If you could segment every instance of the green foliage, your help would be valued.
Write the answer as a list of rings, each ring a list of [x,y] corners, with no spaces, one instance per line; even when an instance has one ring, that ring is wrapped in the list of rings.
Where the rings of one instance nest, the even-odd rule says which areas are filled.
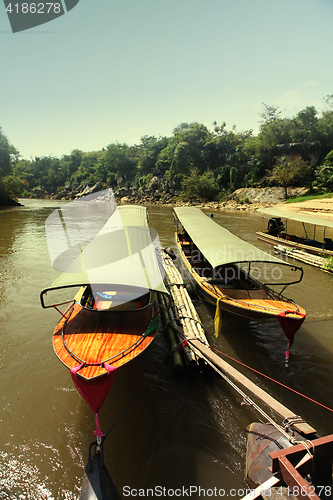
[[[331,256],[327,256],[325,259],[324,268],[329,271],[333,273],[333,257]]]
[[[333,150],[331,150],[326,156],[324,162],[324,164],[329,166],[333,166]]]
[[[23,189],[27,191],[40,186],[50,193],[60,191],[69,183],[92,185],[100,180],[107,186],[115,189],[121,182],[125,185],[143,187],[147,185],[152,177],[156,175],[171,183],[176,190],[182,189],[184,195],[210,199],[226,196],[232,191],[241,187],[252,187],[261,186],[270,181],[277,183],[285,187],[302,182],[308,184],[312,181],[313,172],[305,166],[307,158],[306,145],[310,146],[314,140],[320,143],[320,153],[315,182],[321,189],[332,190],[333,186],[333,97],[328,95],[325,101],[326,107],[320,116],[312,105],[298,112],[293,118],[283,118],[278,106],[263,104],[263,110],[260,116],[260,132],[254,137],[252,130],[237,132],[235,125],[228,131],[225,121],[214,122],[211,131],[204,125],[196,122],[182,123],[176,127],[170,137],[142,136],[138,145],[130,146],[126,144],[113,143],[99,151],[85,152],[75,149],[68,155],[57,158],[50,156],[36,157],[30,160],[19,159],[19,154],[0,130],[0,178],[2,194],[5,192],[5,183],[3,179],[12,176],[20,181],[25,179],[27,183]],[[300,148],[303,152],[303,166],[295,162],[288,166],[285,162],[273,169],[275,151],[272,149],[278,144],[302,143]],[[14,193],[18,189],[13,180],[5,182]],[[197,187],[193,185],[193,180],[197,183]]]
[[[305,201],[320,199],[329,198],[333,197],[333,194],[325,193],[321,192],[323,191],[318,191],[317,194],[310,195],[306,194],[303,196],[295,196],[288,199],[285,203],[297,203]]]
[[[333,191],[333,165],[326,165],[324,164],[316,169],[316,179],[315,183],[318,187],[327,189],[329,191]]]
[[[329,191],[333,191],[333,150],[326,155],[323,165],[316,168],[315,175],[316,178],[314,184],[319,187],[326,189]]]
[[[194,199],[200,199],[205,201],[209,201],[215,199],[218,189],[212,172],[205,173],[200,176],[197,169],[193,169],[188,177],[184,178],[182,182],[183,196],[191,200]]]
[[[12,170],[12,163],[18,159],[19,153],[9,142],[6,136],[2,133],[2,129],[0,126],[0,178],[11,174]]]
[[[138,160],[138,169],[140,173],[145,174],[149,173],[156,167],[156,163],[159,155],[163,149],[167,147],[168,143],[168,137],[161,137],[157,138],[153,136],[141,136],[141,142],[138,148],[139,159]]]
[[[289,162],[282,156],[281,163],[275,166],[274,167],[271,175],[271,179],[276,182],[285,189],[285,196],[287,199],[287,187],[292,186],[304,180],[310,174],[311,170],[309,163],[301,159]]]
[[[153,175],[151,172],[150,174],[144,175],[138,178],[136,183],[139,188],[143,188],[147,187],[149,183],[153,177]]]
[[[16,199],[22,192],[26,187],[26,185],[21,180],[16,177],[12,175],[8,175],[10,176],[3,177],[1,180],[1,188],[3,192],[4,193],[11,198],[12,198]]]
[[[109,172],[117,173],[119,177],[120,176],[127,181],[131,181],[135,176],[137,168],[137,148],[133,147],[123,144],[115,143],[117,144],[111,144],[107,146],[107,151],[105,157],[105,169]]]
[[[23,186],[17,178],[13,174],[13,163],[18,160],[19,153],[9,142],[6,136],[2,132],[1,126],[0,129],[0,205],[7,203],[8,198],[16,198],[20,193],[23,188]]]

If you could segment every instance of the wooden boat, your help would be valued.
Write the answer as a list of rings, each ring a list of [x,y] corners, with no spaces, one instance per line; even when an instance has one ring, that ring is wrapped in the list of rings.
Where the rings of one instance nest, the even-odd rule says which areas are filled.
[[[264,499],[268,497],[286,500],[293,498],[298,498],[315,500],[331,498],[332,482],[333,435],[320,438],[316,434],[305,436],[299,433],[295,429],[291,431],[284,427],[261,423],[252,423],[248,428],[246,464],[246,481],[252,489],[242,500]],[[296,421],[303,420],[299,417],[294,417]]]
[[[293,213],[275,209],[271,208],[268,209],[260,209],[257,213],[266,217],[269,217],[266,230],[257,232],[257,238],[262,241],[272,244],[276,246],[282,244],[289,247],[308,252],[308,253],[321,256],[333,256],[333,221],[325,220],[299,213]]]
[[[41,293],[41,303],[43,307],[55,307],[62,315],[53,333],[53,347],[58,358],[70,370],[75,386],[96,414],[97,436],[103,436],[100,429],[97,416],[114,378],[115,370],[132,360],[151,344],[158,328],[160,307],[157,301],[157,292],[166,294],[159,259],[159,242],[152,234],[147,224],[147,208],[139,206],[120,206],[97,235],[80,253],[68,268],[68,272],[59,276],[51,287],[44,289]],[[80,287],[72,301],[45,304],[45,295],[52,291],[58,294],[74,287]],[[66,304],[67,308],[64,313],[57,307]]]
[[[258,318],[262,319],[271,318],[277,318],[288,340],[287,358],[289,355],[289,347],[295,334],[303,322],[306,315],[306,311],[292,300],[285,297],[281,294],[290,284],[300,282],[303,275],[302,268],[289,264],[254,247],[235,236],[202,213],[199,208],[181,207],[174,209],[175,222],[177,226],[176,241],[184,270],[188,278],[202,298],[214,305],[218,304],[220,309],[229,313],[249,319]],[[279,293],[268,286],[281,285],[282,289]],[[295,279],[289,279],[296,271],[299,276]],[[281,276],[280,280],[274,280],[274,276]]]

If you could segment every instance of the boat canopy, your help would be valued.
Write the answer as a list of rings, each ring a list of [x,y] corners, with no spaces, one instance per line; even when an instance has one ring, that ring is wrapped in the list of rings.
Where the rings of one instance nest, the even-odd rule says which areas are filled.
[[[253,246],[237,237],[205,215],[199,208],[189,207],[174,208],[174,213],[194,243],[210,264],[214,268],[218,266],[234,263],[249,262],[262,262],[286,265],[295,268],[295,266],[287,263]]]
[[[257,213],[271,217],[276,217],[288,219],[319,226],[333,228],[333,220],[329,220],[321,219],[317,217],[314,217],[300,213],[290,212],[285,211],[272,208],[265,209],[261,209],[257,210]]]
[[[55,260],[67,264],[67,270],[56,278],[52,286],[44,291],[67,287],[92,285],[97,287],[101,286],[108,290],[113,286],[121,285],[136,288],[145,292],[152,290],[167,293],[163,280],[164,276],[160,244],[157,232],[147,226],[148,215],[146,207],[131,205],[123,205],[116,208],[106,223],[90,243],[80,245],[80,242],[76,244],[76,252],[70,252],[74,248],[70,246]],[[60,231],[59,238],[70,240],[70,235],[62,235],[61,231],[66,233],[66,229],[58,224],[54,228],[53,233],[48,227],[48,232],[53,235],[53,242],[57,236],[54,232]],[[52,264],[54,268],[59,269],[59,265]]]

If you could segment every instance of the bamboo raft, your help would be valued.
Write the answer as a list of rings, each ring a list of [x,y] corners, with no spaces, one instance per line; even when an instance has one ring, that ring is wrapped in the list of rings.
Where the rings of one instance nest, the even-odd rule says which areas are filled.
[[[200,351],[196,347],[188,345],[188,341],[195,339],[209,348],[209,345],[202,324],[186,288],[182,277],[169,254],[163,251],[163,262],[165,273],[165,283],[172,299],[172,307],[164,311],[163,316],[167,329],[169,338],[173,352],[173,360],[176,372],[180,374],[184,371],[184,367],[178,347],[181,347],[184,354],[186,366],[191,369],[202,366],[203,363]],[[162,305],[166,305],[163,297],[159,293],[159,300]]]
[[[295,248],[290,248],[283,245],[277,245],[274,249],[274,253],[278,253],[313,266],[318,268],[326,272],[330,272],[326,267],[326,258],[317,255],[311,254],[304,250],[300,250]]]

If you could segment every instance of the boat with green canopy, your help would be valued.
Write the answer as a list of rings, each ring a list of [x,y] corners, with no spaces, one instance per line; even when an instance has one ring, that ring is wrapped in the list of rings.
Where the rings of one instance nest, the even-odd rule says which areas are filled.
[[[276,246],[282,244],[288,247],[308,252],[308,253],[321,256],[333,256],[333,220],[327,220],[301,213],[289,212],[272,208],[261,209],[256,212],[264,218],[264,220],[268,219],[267,227],[264,231],[260,231],[256,233],[258,239],[265,242]]]
[[[289,348],[295,334],[303,322],[306,315],[305,309],[283,295],[284,290],[290,285],[301,281],[303,276],[302,268],[292,265],[262,251],[237,237],[205,215],[200,209],[191,207],[180,207],[173,209],[177,230],[176,235],[176,241],[184,272],[201,297],[212,304],[216,305],[216,318],[218,318],[220,309],[231,314],[249,319],[258,318],[262,319],[271,318],[277,318],[288,340],[287,359],[289,356]],[[273,290],[270,286],[281,286],[280,292]]]
[[[69,369],[76,388],[96,414],[97,436],[102,437],[97,415],[109,390],[116,370],[132,360],[150,345],[158,329],[160,308],[157,302],[157,293],[168,294],[163,281],[163,271],[158,234],[148,227],[146,207],[131,205],[117,207],[115,201],[111,210],[107,207],[103,217],[98,216],[104,205],[95,203],[87,207],[81,200],[69,204],[54,212],[45,223],[53,268],[60,269],[67,265],[67,271],[59,276],[50,287],[44,289],[40,295],[42,308],[54,307],[62,315],[53,333],[53,348],[60,361]],[[44,302],[46,295],[62,296],[74,287],[79,289],[71,301],[53,299],[48,305]],[[93,238],[87,238],[86,227],[94,227],[91,211],[96,214],[99,221]],[[98,227],[106,216],[110,216],[102,228]],[[61,305],[67,307],[63,313],[60,309]]]

